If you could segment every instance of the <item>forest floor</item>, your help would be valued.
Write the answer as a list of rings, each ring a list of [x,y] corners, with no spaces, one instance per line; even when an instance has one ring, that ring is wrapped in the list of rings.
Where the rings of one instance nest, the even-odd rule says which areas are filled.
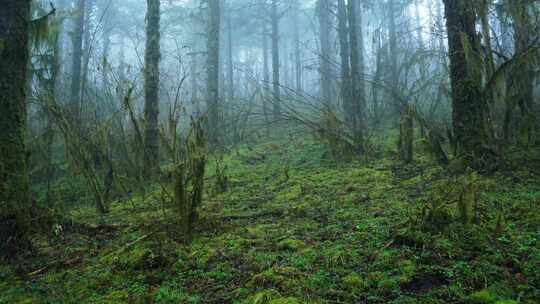
[[[230,187],[225,193],[212,195],[214,164],[208,167],[208,187],[193,243],[189,246],[180,245],[169,236],[174,227],[165,219],[174,217],[171,210],[162,206],[158,190],[113,203],[109,215],[99,217],[92,207],[75,208],[69,212],[70,223],[62,226],[51,241],[41,243],[38,256],[17,265],[0,264],[0,303],[251,303],[255,304],[318,303],[540,303],[540,176],[539,152],[522,153],[512,164],[516,167],[491,176],[466,175],[455,177],[418,154],[414,165],[404,166],[386,152],[382,158],[365,164],[331,161],[324,148],[308,140],[288,140],[236,148],[225,156]],[[458,206],[476,210],[465,214],[474,215],[474,223],[462,224]]]

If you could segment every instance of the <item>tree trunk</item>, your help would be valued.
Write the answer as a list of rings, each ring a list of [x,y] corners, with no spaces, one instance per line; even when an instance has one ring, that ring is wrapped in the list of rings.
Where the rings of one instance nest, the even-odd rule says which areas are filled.
[[[84,29],[86,9],[86,0],[78,0],[74,24],[75,27],[73,31],[72,42],[73,46],[71,78],[71,102],[70,100],[72,114],[71,115],[71,119],[75,122],[79,122],[81,117],[81,87],[83,47]]]
[[[262,40],[263,62],[263,96],[262,94],[263,99],[262,103],[266,129],[266,134],[268,137],[270,133],[269,128],[269,117],[268,98],[268,94],[270,91],[270,80],[269,61],[268,36],[267,23],[265,18],[261,18],[262,28]],[[266,14],[266,6],[263,2],[262,15]]]
[[[147,16],[145,62],[145,85],[145,122],[144,145],[144,176],[148,179],[152,179],[159,170],[159,133],[158,126],[159,104],[159,86],[160,80],[159,73],[160,51],[160,0],[147,0]]]
[[[219,93],[219,76],[220,54],[220,0],[209,0],[208,38],[207,79],[207,100],[209,115],[209,123],[208,127],[209,141],[212,147],[216,147],[219,143],[220,137],[220,116]]]
[[[513,81],[515,89],[517,93],[516,100],[521,112],[520,129],[520,133],[524,135],[522,139],[526,145],[532,144],[535,119],[534,108],[534,86],[535,72],[534,65],[527,60],[518,66],[514,74]],[[531,9],[532,1],[528,0],[523,0],[519,1],[510,1],[510,10],[514,26],[514,36],[515,50],[516,54],[522,54],[526,52],[533,41],[531,30],[535,26],[531,20]]]
[[[347,25],[347,8],[344,0],[338,0],[338,30],[341,61],[341,91],[343,110],[345,117],[345,122],[353,131],[356,124],[352,97],[352,87],[350,67],[350,53],[348,32]]]
[[[330,18],[330,5],[329,0],[318,0],[318,12],[320,31],[320,41],[321,45],[320,54],[320,59],[321,91],[321,97],[325,105],[328,107],[333,103],[332,93],[330,55],[331,51],[330,32],[331,25]]]
[[[0,11],[0,144],[0,252],[12,257],[18,253],[22,246],[28,245],[27,236],[30,220],[30,212],[29,181],[27,165],[26,132],[26,97],[28,53],[28,28],[30,12],[30,0],[8,0],[3,2]]]
[[[294,13],[294,48],[295,46],[294,55],[295,77],[296,89],[299,93],[303,90],[303,86],[302,81],[303,77],[303,72],[301,55],[300,36],[299,13],[300,15],[300,3],[298,0],[295,2]]]
[[[476,24],[477,18],[474,5],[470,0],[444,0],[448,34],[450,65],[450,75],[452,88],[453,127],[456,156],[461,161],[462,167],[468,166],[474,169],[481,170],[494,161],[489,159],[490,153],[488,149],[487,122],[485,118],[487,107],[485,97],[482,93],[482,73],[474,62],[469,62],[468,57],[480,56],[481,52],[478,36],[476,32]]]
[[[277,0],[272,0],[271,11],[272,35],[271,34],[272,46],[272,56],[273,78],[273,92],[274,96],[273,107],[273,111],[274,119],[277,120],[281,117],[281,99],[280,76],[280,64],[279,41],[279,20]]]
[[[364,94],[363,88],[361,88],[360,77],[360,72],[359,74],[360,67],[358,39],[358,25],[356,17],[358,12],[357,11],[357,1],[348,1],[348,8],[349,34],[351,51],[350,52],[351,76],[351,104],[353,112],[353,134],[355,142],[355,149],[357,153],[362,154],[364,153],[364,127],[363,122]]]

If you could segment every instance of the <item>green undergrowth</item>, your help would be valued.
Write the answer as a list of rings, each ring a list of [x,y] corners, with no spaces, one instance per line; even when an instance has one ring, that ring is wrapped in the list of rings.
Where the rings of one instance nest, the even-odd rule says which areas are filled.
[[[295,139],[235,148],[225,154],[229,187],[225,193],[217,194],[213,189],[215,163],[209,162],[207,189],[193,243],[189,246],[179,245],[172,236],[177,228],[169,219],[174,217],[174,212],[164,204],[160,189],[112,203],[110,214],[98,217],[90,206],[73,209],[59,231],[47,240],[35,241],[41,246],[37,257],[23,263],[0,266],[0,303],[251,303],[255,304],[316,303],[480,303],[485,304],[540,303],[540,180],[530,167],[486,177],[469,173],[459,177],[450,177],[448,172],[419,154],[415,165],[405,166],[387,156],[367,163],[332,161],[326,149],[308,140]],[[463,208],[471,209],[469,221],[462,221]],[[462,208],[451,202],[461,198],[468,203]]]

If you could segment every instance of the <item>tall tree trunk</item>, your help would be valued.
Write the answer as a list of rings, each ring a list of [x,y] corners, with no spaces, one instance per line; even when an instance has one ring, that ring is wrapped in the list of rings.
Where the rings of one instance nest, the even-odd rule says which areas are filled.
[[[348,1],[348,8],[349,34],[351,51],[350,52],[351,76],[351,102],[353,113],[353,134],[355,141],[355,149],[359,154],[363,154],[364,150],[364,129],[363,120],[364,96],[362,96],[363,90],[361,87],[359,70],[360,70],[359,50],[358,40],[357,5],[357,1]]]
[[[160,80],[159,73],[160,51],[160,0],[147,0],[147,15],[145,62],[145,121],[144,144],[144,174],[146,178],[152,179],[159,170],[159,133],[158,126],[159,104],[159,86]]]
[[[521,132],[524,136],[523,141],[528,145],[532,143],[533,139],[533,127],[535,123],[534,104],[534,88],[535,70],[534,65],[529,62],[529,60],[525,60],[515,71],[513,79],[515,90],[517,93],[516,99],[520,110],[522,119],[520,121]],[[513,21],[514,27],[514,36],[515,50],[516,54],[523,54],[530,48],[534,38],[531,30],[535,27],[534,22],[531,21],[532,7],[532,0],[521,0],[519,1],[509,1],[509,7]]]
[[[320,38],[321,47],[319,59],[320,63],[321,89],[321,97],[326,106],[329,107],[333,102],[332,94],[330,54],[331,53],[330,30],[331,26],[330,17],[330,0],[319,0],[317,8],[318,10]]]
[[[72,41],[73,45],[71,79],[71,102],[72,115],[71,119],[75,122],[79,122],[81,117],[81,96],[82,70],[83,48],[84,29],[86,9],[86,0],[78,0],[77,5],[74,24],[75,27],[73,32]]]
[[[261,18],[262,38],[263,64],[263,88],[264,88],[262,97],[263,101],[262,102],[264,119],[265,119],[266,131],[267,137],[269,134],[269,113],[268,102],[268,94],[270,91],[270,81],[269,58],[268,35],[267,22],[265,18]],[[262,15],[266,14],[266,6],[263,2]]]
[[[84,113],[89,114],[91,109],[87,107],[91,104],[85,102],[86,94],[88,93],[87,89],[88,83],[88,77],[92,52],[93,42],[92,23],[91,19],[93,10],[95,4],[95,0],[86,0],[86,9],[84,21],[83,40],[82,72],[81,79],[81,87],[80,92],[81,96],[81,115]],[[85,120],[85,117],[81,117],[82,120]],[[87,109],[83,109],[86,105]]]
[[[209,129],[208,131],[210,144],[215,147],[219,144],[220,136],[220,115],[219,92],[219,80],[220,50],[220,23],[221,19],[220,8],[220,0],[208,0],[209,9],[208,30],[208,41],[207,84],[207,102],[209,109]]]
[[[112,19],[114,15],[112,11],[114,7],[112,2],[104,1],[102,8],[102,15],[104,16],[103,25],[102,59],[102,88],[103,100],[100,102],[98,102],[97,112],[97,116],[98,122],[101,121],[105,111],[105,106],[108,105],[112,106],[112,110],[116,110],[112,98],[112,93],[110,89],[109,79],[110,65],[109,55],[110,51],[112,30]]]
[[[0,221],[0,252],[11,256],[17,254],[17,247],[27,244],[26,239],[30,221],[30,208],[29,181],[27,165],[26,134],[26,97],[28,53],[28,28],[30,12],[30,0],[8,0],[3,2],[0,11],[0,67]]]
[[[302,79],[303,74],[302,61],[301,57],[300,34],[299,16],[300,12],[300,3],[298,0],[295,2],[294,15],[294,58],[295,74],[296,90],[300,93],[303,89]]]
[[[345,116],[345,121],[350,128],[354,130],[356,124],[355,119],[353,102],[352,97],[352,85],[350,67],[350,56],[349,39],[347,21],[347,8],[344,0],[338,0],[338,29],[341,63],[341,94],[343,107],[343,111]]]
[[[482,79],[482,73],[476,65],[468,60],[468,56],[480,56],[481,52],[479,38],[476,32],[477,15],[473,3],[468,0],[444,0],[447,24],[450,64],[450,75],[452,87],[452,99],[454,140],[456,155],[463,165],[461,169],[465,166],[480,170],[491,162],[486,127],[485,112],[487,108],[486,100],[482,93],[481,83]]]
[[[280,63],[279,40],[279,21],[280,17],[278,11],[277,0],[272,0],[271,9],[271,13],[272,33],[271,37],[272,43],[272,56],[273,78],[273,92],[274,96],[273,107],[273,111],[274,119],[277,120],[281,117],[281,99],[280,76]]]
[[[234,99],[235,92],[234,91],[234,71],[233,58],[232,23],[232,18],[230,8],[227,13],[227,68],[228,90],[228,98],[230,103],[232,103]]]

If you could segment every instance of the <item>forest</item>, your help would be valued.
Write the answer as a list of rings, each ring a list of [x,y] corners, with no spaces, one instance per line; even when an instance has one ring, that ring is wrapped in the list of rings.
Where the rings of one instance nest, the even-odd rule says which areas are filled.
[[[407,303],[540,304],[540,0],[0,0],[0,303],[203,303],[266,304]]]

